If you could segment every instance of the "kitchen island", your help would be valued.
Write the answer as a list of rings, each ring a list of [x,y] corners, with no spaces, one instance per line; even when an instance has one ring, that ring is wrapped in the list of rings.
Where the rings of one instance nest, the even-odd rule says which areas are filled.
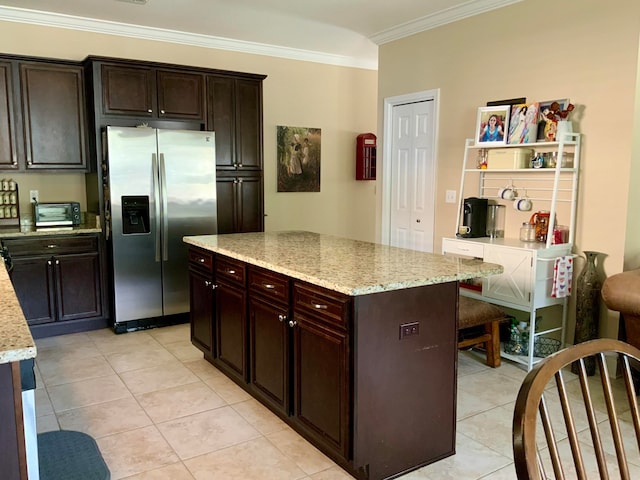
[[[0,469],[2,478],[13,479],[27,479],[27,473],[25,435],[23,417],[22,395],[20,367],[20,361],[35,358],[36,354],[36,347],[14,291],[7,272],[0,260],[0,329],[0,426]]]
[[[191,340],[212,363],[287,422],[294,429],[357,478],[375,480],[394,477],[455,453],[458,281],[502,273],[502,266],[469,259],[438,255],[307,232],[272,232],[184,237],[190,246]]]

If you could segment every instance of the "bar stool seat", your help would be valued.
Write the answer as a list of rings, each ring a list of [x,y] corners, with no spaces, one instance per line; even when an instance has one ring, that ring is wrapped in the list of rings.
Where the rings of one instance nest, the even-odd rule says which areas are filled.
[[[476,346],[482,346],[486,351],[486,364],[494,368],[500,366],[500,345],[499,324],[509,318],[504,310],[495,305],[479,300],[460,295],[458,309],[458,331],[468,329],[482,325],[484,326],[484,333],[478,335],[465,338],[465,335],[459,335],[458,349]]]

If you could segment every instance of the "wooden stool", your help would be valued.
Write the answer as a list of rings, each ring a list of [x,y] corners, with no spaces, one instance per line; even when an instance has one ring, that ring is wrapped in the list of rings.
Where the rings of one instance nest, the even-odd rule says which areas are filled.
[[[499,324],[508,318],[505,312],[500,308],[492,304],[460,295],[459,297],[458,320],[458,331],[472,327],[484,325],[484,334],[474,337],[464,339],[458,342],[458,348],[462,348],[480,345],[485,347],[486,353],[486,364],[494,368],[500,366],[500,345]]]

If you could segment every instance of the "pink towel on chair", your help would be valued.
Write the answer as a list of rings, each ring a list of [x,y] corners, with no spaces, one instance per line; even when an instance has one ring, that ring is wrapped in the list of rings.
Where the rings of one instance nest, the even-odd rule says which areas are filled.
[[[555,298],[562,298],[570,296],[571,292],[573,265],[573,256],[563,256],[555,259],[551,296]]]

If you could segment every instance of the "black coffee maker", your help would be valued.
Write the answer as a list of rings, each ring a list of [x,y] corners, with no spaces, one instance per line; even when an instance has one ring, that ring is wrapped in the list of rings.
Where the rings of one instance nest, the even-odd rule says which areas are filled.
[[[462,223],[457,234],[458,237],[471,238],[483,237],[487,236],[486,231],[486,227],[488,204],[488,200],[475,197],[470,197],[463,200],[463,208]]]

